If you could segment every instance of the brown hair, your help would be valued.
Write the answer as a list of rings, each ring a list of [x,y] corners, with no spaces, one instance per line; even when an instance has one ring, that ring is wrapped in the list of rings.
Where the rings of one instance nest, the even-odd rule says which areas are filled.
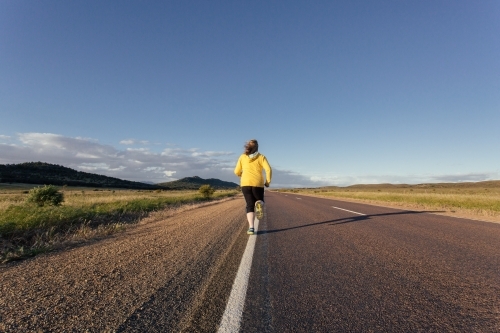
[[[244,152],[247,156],[248,155],[252,154],[258,151],[258,144],[257,140],[253,139],[252,139],[245,144],[244,148]]]

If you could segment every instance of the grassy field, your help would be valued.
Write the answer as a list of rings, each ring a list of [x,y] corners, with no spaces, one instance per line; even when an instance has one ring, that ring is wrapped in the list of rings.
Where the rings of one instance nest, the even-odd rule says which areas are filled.
[[[202,203],[234,196],[237,191],[216,191],[211,199],[204,198],[196,191],[180,191],[104,189],[61,187],[60,191],[64,193],[64,203],[60,206],[48,206],[40,207],[26,203],[28,191],[35,186],[16,184],[0,184],[0,242],[1,248],[0,261],[4,262],[33,255],[72,244],[104,236],[124,229],[126,225],[137,222],[155,212],[167,209],[177,209],[183,206]]]
[[[474,183],[446,183],[436,184],[402,185],[381,184],[377,185],[357,185],[346,187],[331,187],[306,189],[279,190],[283,191],[335,198],[343,200],[362,202],[401,208],[420,210],[431,210],[440,211],[448,215],[500,222],[500,180]]]

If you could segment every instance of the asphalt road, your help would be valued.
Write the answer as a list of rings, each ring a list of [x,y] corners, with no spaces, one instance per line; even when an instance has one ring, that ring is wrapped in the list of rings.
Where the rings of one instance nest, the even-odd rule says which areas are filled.
[[[260,225],[242,324],[241,332],[500,332],[500,224],[459,219],[421,212],[399,210],[298,195],[266,192],[266,216]]]

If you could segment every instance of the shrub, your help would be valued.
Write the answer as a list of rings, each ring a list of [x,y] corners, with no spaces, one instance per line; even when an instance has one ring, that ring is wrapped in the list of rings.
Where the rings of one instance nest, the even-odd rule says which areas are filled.
[[[214,194],[215,190],[215,189],[211,187],[211,186],[207,184],[208,185],[202,185],[199,189],[199,191],[203,197],[208,198],[209,198]]]
[[[59,192],[55,186],[51,185],[46,185],[43,187],[36,187],[30,190],[28,195],[27,202],[29,203],[33,203],[41,207],[45,205],[55,206],[59,206],[64,201],[64,197],[63,193]]]

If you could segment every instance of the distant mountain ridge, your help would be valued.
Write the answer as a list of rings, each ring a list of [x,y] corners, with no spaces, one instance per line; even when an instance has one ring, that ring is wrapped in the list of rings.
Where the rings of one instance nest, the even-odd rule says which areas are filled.
[[[117,178],[79,171],[73,169],[58,165],[41,162],[26,162],[28,163],[0,165],[0,183],[21,183],[47,185],[94,187],[129,188],[130,189],[160,189],[163,187],[138,182],[123,180]]]
[[[486,181],[480,181],[476,182],[470,181],[457,182],[439,183],[431,183],[409,184],[393,184],[389,183],[373,184],[357,184],[343,187],[337,186],[328,186],[320,187],[327,189],[329,188],[334,189],[339,189],[341,188],[350,189],[350,188],[359,190],[360,189],[387,189],[410,188],[418,188],[422,189],[433,188],[454,188],[477,187],[489,188],[493,187],[495,188],[500,187],[500,180],[488,180]]]
[[[200,186],[207,184],[216,189],[236,189],[239,185],[233,182],[222,181],[222,180],[212,178],[208,179],[204,179],[197,176],[192,177],[187,177],[174,181],[156,184],[170,189],[199,189]]]
[[[26,162],[28,163],[0,165],[0,183],[21,183],[46,185],[94,187],[140,189],[150,190],[159,189],[182,190],[198,190],[201,185],[207,184],[216,189],[236,189],[239,185],[235,183],[212,178],[208,179],[204,179],[197,176],[184,178],[179,180],[157,184],[129,181],[107,176],[79,171],[59,165],[42,162]]]

